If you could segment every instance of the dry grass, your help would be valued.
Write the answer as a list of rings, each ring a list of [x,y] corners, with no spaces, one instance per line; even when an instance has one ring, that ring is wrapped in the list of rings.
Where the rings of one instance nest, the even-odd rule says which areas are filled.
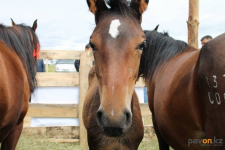
[[[159,149],[158,146],[158,142],[156,137],[155,137],[150,140],[152,141],[146,142],[141,142],[140,146],[139,146],[138,150],[158,150]]]
[[[20,138],[19,142],[18,142],[16,150],[85,150],[80,147],[78,143],[65,143],[49,142],[44,140],[41,140],[32,136],[26,136],[22,135]]]
[[[44,140],[41,141],[37,139],[38,138],[32,136],[28,136],[22,135],[20,138],[19,142],[18,142],[16,150],[87,150],[81,148],[78,143],[58,143],[48,142]],[[158,150],[158,143],[156,138],[154,138],[149,142],[142,142],[138,150]]]

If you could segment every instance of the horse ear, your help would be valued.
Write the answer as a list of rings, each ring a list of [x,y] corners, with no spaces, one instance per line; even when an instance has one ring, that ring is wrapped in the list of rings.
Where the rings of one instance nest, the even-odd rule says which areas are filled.
[[[36,19],[33,24],[32,28],[35,32],[37,28],[37,19]]]
[[[154,30],[157,31],[159,26],[159,23],[155,28]]]
[[[13,26],[17,25],[16,24],[11,17],[12,25]]]
[[[104,0],[87,0],[87,2],[89,9],[94,15],[98,15],[98,12],[100,14],[104,11],[108,9],[106,5]]]
[[[141,15],[142,13],[143,15],[143,13],[147,8],[149,0],[131,0],[130,5],[130,7],[134,9],[137,13]]]

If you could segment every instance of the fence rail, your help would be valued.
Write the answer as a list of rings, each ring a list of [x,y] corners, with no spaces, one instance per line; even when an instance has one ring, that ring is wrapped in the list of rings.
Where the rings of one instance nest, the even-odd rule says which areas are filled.
[[[77,110],[78,108],[78,104],[45,104],[31,103],[30,105],[29,103],[29,108],[26,116],[28,117],[53,118],[78,118]],[[140,105],[141,109],[142,117],[151,116],[151,112],[149,110],[148,104],[144,103],[141,103]]]

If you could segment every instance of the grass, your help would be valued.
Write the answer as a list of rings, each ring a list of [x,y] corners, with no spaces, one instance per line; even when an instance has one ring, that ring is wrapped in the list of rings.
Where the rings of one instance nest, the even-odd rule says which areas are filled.
[[[140,146],[139,146],[138,150],[158,150],[159,149],[158,144],[157,138],[155,137],[150,140],[152,141],[146,142],[141,142]]]
[[[21,135],[21,136],[17,145],[16,150],[87,150],[80,147],[78,143],[64,143],[48,142],[44,140],[37,140],[39,139],[33,136],[29,136]],[[155,138],[151,138],[153,139],[149,142],[141,142],[141,143],[138,150],[158,150],[158,143],[156,137]],[[1,148],[1,144],[0,146]]]
[[[61,143],[45,142],[43,139],[43,142],[37,140],[35,137],[27,136],[22,135],[20,138],[19,142],[18,142],[16,150],[85,150],[81,148],[78,143]]]

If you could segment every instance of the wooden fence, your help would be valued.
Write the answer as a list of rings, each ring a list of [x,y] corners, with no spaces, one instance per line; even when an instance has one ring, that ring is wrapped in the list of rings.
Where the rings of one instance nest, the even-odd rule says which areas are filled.
[[[37,73],[37,79],[39,87],[61,87],[59,86],[66,87],[79,86],[79,104],[72,104],[74,105],[68,104],[30,104],[29,109],[27,115],[25,119],[25,123],[24,128],[30,126],[30,117],[57,118],[79,118],[79,124],[80,122],[79,131],[79,140],[80,144],[84,146],[87,145],[86,130],[83,124],[82,117],[82,113],[83,105],[85,97],[88,87],[88,75],[89,71],[92,66],[93,56],[91,51],[69,51],[65,50],[61,51],[57,50],[53,51],[54,50],[40,50],[40,58],[45,60],[60,59],[80,59],[80,73],[75,72],[73,73],[63,73],[53,72]],[[143,117],[151,117],[151,114],[147,104],[141,104],[141,111]],[[142,79],[141,79],[136,83],[136,87],[144,87],[144,83]]]

